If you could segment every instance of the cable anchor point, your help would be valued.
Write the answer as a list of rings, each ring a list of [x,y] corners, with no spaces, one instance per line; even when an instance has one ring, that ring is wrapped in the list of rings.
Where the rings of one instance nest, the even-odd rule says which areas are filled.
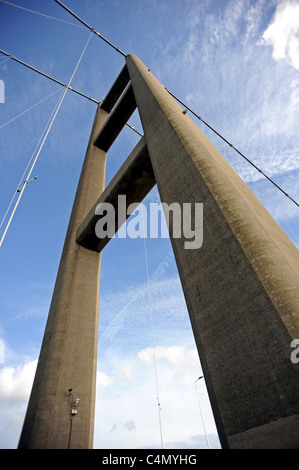
[[[24,186],[28,184],[30,182],[37,179],[36,175],[34,178],[33,176],[33,178],[29,180],[25,180],[22,187],[17,189],[17,193],[20,193]]]

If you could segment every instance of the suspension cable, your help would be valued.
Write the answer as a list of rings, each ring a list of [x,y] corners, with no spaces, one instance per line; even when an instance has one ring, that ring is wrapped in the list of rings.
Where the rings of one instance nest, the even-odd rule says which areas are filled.
[[[165,88],[168,93],[190,112],[206,126],[219,137],[234,150],[251,165],[261,174],[267,179],[288,198],[299,207],[299,204],[288,194],[276,183],[259,168],[250,160],[233,145],[218,132],[204,120],[189,107],[166,88]]]
[[[233,145],[204,120],[189,107],[178,98],[166,88],[165,88],[168,93],[182,105],[188,110],[198,119],[211,130],[242,157],[249,163],[261,174],[267,179],[279,190],[294,203],[299,207],[299,204],[288,194],[276,183],[251,161]],[[90,26],[83,20],[68,8],[59,0],[54,0],[73,16],[94,33],[98,35],[102,39],[106,42],[112,47],[119,52],[124,56],[127,57],[127,55],[121,51],[113,44],[101,35]]]
[[[78,25],[65,20],[50,16],[46,14],[44,14],[40,12],[35,11],[31,9],[26,8],[19,5],[14,4],[5,0],[0,0],[1,2],[10,6],[15,7],[22,10],[36,14],[47,18],[50,19],[54,20],[77,27],[78,28],[82,28],[83,30],[83,26]]]
[[[285,191],[266,174],[232,144],[226,139],[202,118],[181,100],[177,97],[165,87],[166,91],[175,99],[189,111],[206,126],[221,139],[234,150],[244,159],[251,165],[263,176],[289,199],[295,204],[299,207],[299,203],[298,203]],[[127,55],[93,28],[89,25],[71,10],[67,7],[59,0],[54,0],[62,7],[79,21],[93,33],[95,34],[103,40],[123,56],[127,58]],[[0,49],[0,52],[4,54],[10,58],[22,64],[40,74],[48,78],[65,87],[68,87],[61,82],[18,59]],[[101,103],[100,102],[70,87],[69,88],[70,90],[81,95],[90,100],[98,104]],[[131,126],[127,124],[133,131],[137,133],[141,136],[139,132]]]
[[[126,123],[127,126],[141,137],[143,137],[143,134],[142,134],[136,129],[131,125],[128,123]]]
[[[4,51],[0,49],[0,52],[15,61],[38,73],[43,76],[70,90],[98,104],[100,103],[99,101],[94,99],[94,98],[89,97],[83,93],[73,88],[69,85],[65,84],[49,75],[41,71],[30,65],[19,59]]]
[[[4,64],[6,61],[10,60],[10,57],[6,57],[5,59],[0,62],[0,65]]]
[[[69,13],[79,21],[93,33],[95,34],[103,40],[109,45],[122,55],[122,56],[127,57],[127,55],[116,46],[107,39],[97,31],[89,25],[82,19],[67,7],[61,2],[58,0],[54,0],[61,6]]]
[[[61,91],[61,89],[59,89],[44,98],[38,102],[28,108],[19,114],[12,118],[6,122],[4,124],[0,125],[0,129],[1,129],[18,118],[20,117],[27,112],[37,106],[43,102],[48,99],[55,94]]]
[[[46,131],[39,148],[34,160],[31,166],[28,174],[21,189],[20,188],[20,193],[13,210],[0,241],[0,248],[3,243],[5,237],[14,215],[25,189],[29,182],[32,172],[40,154],[45,142],[54,122],[60,108],[62,104],[66,94],[69,88],[75,74],[84,54],[88,45],[92,35],[90,35],[87,41],[79,59],[69,81],[68,85],[65,89],[62,96],[59,100],[58,104],[55,111],[50,123]]]
[[[142,212],[143,234],[144,243],[145,259],[148,290],[150,317],[152,337],[153,353],[155,376],[157,400],[158,411],[159,421],[160,435],[161,447],[163,450],[163,436],[162,429],[161,414],[161,410],[159,394],[158,375],[157,371],[156,350],[154,331],[152,311],[151,293],[150,284],[148,265],[147,249],[146,244],[145,229],[143,209],[142,205]]]
[[[25,169],[21,177],[17,187],[13,195],[6,211],[2,220],[0,224],[0,228],[1,228],[6,218],[12,204],[17,193],[21,191],[21,187],[30,182],[26,178],[24,182],[24,179],[27,171],[34,157],[36,151],[39,145],[54,114],[55,110],[56,110],[60,100],[60,97],[58,101],[59,102],[57,102],[45,127],[33,151]],[[57,90],[60,91],[62,90]],[[22,184],[23,181],[23,185]]]
[[[6,52],[0,49],[1,53],[7,56],[7,59],[0,63],[0,65],[7,60],[12,59],[21,64],[32,70],[49,79],[62,86],[71,90],[72,91],[97,104],[100,104],[100,101],[88,96],[77,90],[63,83],[51,76],[50,76],[28,64]],[[130,124],[126,123],[126,127],[127,126],[141,137],[143,136],[141,133],[132,126]],[[5,126],[4,125],[0,127],[0,128]]]

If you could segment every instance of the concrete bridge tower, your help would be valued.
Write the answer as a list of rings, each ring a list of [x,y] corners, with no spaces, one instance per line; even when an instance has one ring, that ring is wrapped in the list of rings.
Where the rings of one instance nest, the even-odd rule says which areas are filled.
[[[128,204],[141,201],[156,183],[163,203],[204,203],[204,244],[197,250],[184,249],[184,240],[173,236],[171,220],[169,231],[176,261],[219,435],[223,448],[299,448],[299,365],[291,361],[291,340],[299,337],[298,250],[234,170],[145,65],[132,53],[126,59],[126,63],[106,97],[98,108],[79,183],[59,268],[36,374],[18,448],[91,448],[93,440],[100,266],[101,251],[109,240],[96,238],[95,225],[101,216],[95,214],[95,208],[101,202],[111,202],[117,210],[118,195],[126,195]],[[136,108],[140,114],[144,135],[108,186],[104,189],[106,153]],[[117,220],[118,229],[125,220]]]

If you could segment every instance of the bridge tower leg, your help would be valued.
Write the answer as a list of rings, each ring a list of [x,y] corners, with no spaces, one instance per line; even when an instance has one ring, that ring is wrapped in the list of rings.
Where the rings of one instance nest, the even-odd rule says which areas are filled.
[[[299,448],[299,364],[291,362],[291,340],[299,337],[299,292],[298,279],[299,267],[298,250],[242,180],[145,65],[134,54],[127,56],[127,65],[144,132],[146,142],[161,199],[166,204],[203,203],[203,245],[197,249],[185,249],[183,238],[173,238],[171,223],[169,230],[175,256],[216,422],[223,447],[236,448]]]
[[[36,373],[19,443],[19,448],[65,449],[92,448],[93,442],[96,372],[98,329],[100,267],[101,253],[91,251],[77,244],[75,240],[77,228],[105,185],[106,153],[93,145],[94,138],[104,124],[108,116],[107,112],[98,106],[75,198],[61,258]],[[77,405],[73,406],[76,402],[76,398],[80,399]]]

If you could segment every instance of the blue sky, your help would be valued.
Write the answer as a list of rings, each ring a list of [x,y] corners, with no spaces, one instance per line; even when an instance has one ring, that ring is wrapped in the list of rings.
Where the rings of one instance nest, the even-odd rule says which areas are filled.
[[[65,0],[65,4],[126,53],[134,52],[167,88],[186,103],[298,201],[299,44],[298,1],[254,0]],[[43,334],[69,216],[96,108],[95,104],[72,92],[68,91],[32,174],[38,177],[27,186],[0,251],[0,339],[4,345],[5,357],[0,366],[0,448],[13,448],[17,445]],[[119,448],[160,447],[160,438],[144,245],[144,239],[115,239],[105,248],[102,258],[99,334],[98,378],[94,448]],[[199,397],[212,447],[219,447],[204,382],[193,383],[202,374],[169,239],[146,239],[149,272],[164,448],[196,448],[207,446],[198,406]],[[5,83],[5,103],[0,103],[0,220],[3,217],[42,132],[63,90],[60,86],[0,54],[0,79]],[[90,33],[53,0],[12,0],[14,4],[63,20],[61,22],[0,2],[0,48],[63,82],[68,82]],[[196,122],[251,188],[298,246],[298,208],[206,127]],[[103,99],[124,64],[124,58],[93,34],[71,86],[98,100]],[[126,127],[107,154],[107,184],[138,141],[138,136]],[[145,200],[145,204],[160,201],[155,187]],[[129,122],[143,132],[136,112]],[[41,100],[40,104],[6,125],[13,118]]]

